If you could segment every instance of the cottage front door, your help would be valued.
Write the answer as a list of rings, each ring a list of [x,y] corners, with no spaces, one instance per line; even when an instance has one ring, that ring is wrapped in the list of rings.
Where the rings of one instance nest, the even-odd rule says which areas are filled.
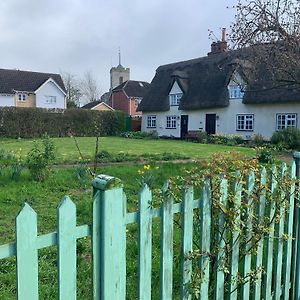
[[[181,139],[185,138],[186,135],[188,131],[188,115],[181,115]]]
[[[216,114],[206,114],[206,117],[205,130],[207,134],[215,134],[216,132]]]

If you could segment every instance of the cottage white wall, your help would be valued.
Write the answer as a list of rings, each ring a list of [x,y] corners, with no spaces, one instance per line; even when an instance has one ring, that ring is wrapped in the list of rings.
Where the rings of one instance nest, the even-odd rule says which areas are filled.
[[[141,130],[144,132],[150,132],[155,130],[158,132],[159,136],[180,137],[180,119],[181,111],[178,110],[178,106],[171,106],[169,111],[167,112],[159,112],[143,113],[142,118]],[[166,117],[169,116],[177,116],[176,125],[176,129],[167,129],[166,126]],[[156,115],[156,128],[148,128],[147,125],[147,116],[151,116],[149,115]]]
[[[249,139],[253,134],[261,134],[268,140],[276,129],[276,114],[281,113],[297,113],[297,128],[300,128],[300,104],[295,104],[291,103],[287,104],[243,104],[241,99],[230,100],[230,107],[222,108],[209,109],[198,111],[182,111],[182,114],[189,114],[189,119],[188,130],[198,130],[205,131],[205,118],[206,114],[214,113],[219,117],[216,121],[216,133],[225,134],[235,134],[243,136],[245,139]],[[254,114],[254,126],[253,131],[240,131],[236,130],[236,122],[237,114]]]
[[[154,130],[158,132],[159,136],[180,137],[180,116],[182,113],[182,111],[178,110],[178,106],[170,106],[170,107],[169,111],[165,112],[143,113],[142,118],[141,130],[146,132],[150,132]],[[167,116],[175,116],[177,117],[176,124],[176,128],[174,129],[168,129],[166,128]],[[156,124],[157,124],[156,128],[147,128],[147,116],[150,115],[156,115]],[[177,94],[182,93],[182,91],[179,86],[177,82],[175,81],[169,93],[170,95],[173,94]]]
[[[15,104],[14,95],[0,95],[0,107],[5,106],[15,106]]]
[[[182,93],[182,91],[177,82],[175,81],[169,93],[170,94],[175,94]]]
[[[40,88],[36,93],[36,107],[47,108],[59,108],[64,109],[65,107],[65,97],[61,90],[56,86],[53,82],[49,81]],[[56,103],[46,103],[46,96],[55,96],[56,98]]]
[[[286,103],[288,104],[243,104],[241,99],[230,100],[230,105],[225,108],[220,108],[206,109],[195,111],[176,111],[172,106],[169,112],[143,113],[142,124],[142,131],[151,131],[156,130],[153,128],[147,128],[147,115],[157,115],[157,131],[159,135],[180,137],[180,117],[178,118],[177,127],[176,129],[166,129],[166,115],[189,115],[188,126],[188,130],[205,131],[205,122],[206,114],[216,114],[218,117],[216,121],[216,133],[223,134],[235,134],[243,136],[245,139],[249,139],[253,134],[261,134],[268,140],[276,129],[276,114],[281,113],[297,113],[297,128],[300,128],[300,104]],[[254,114],[254,126],[253,131],[236,131],[236,114]]]

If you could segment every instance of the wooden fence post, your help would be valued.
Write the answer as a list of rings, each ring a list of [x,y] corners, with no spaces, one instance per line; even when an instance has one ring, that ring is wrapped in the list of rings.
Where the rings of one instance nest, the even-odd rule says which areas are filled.
[[[94,300],[107,300],[116,299],[121,300],[126,298],[126,243],[125,206],[123,195],[123,188],[120,180],[116,178],[104,175],[98,175],[93,181],[94,194],[93,197],[93,229],[92,236],[93,258],[93,274]]]
[[[299,211],[299,207],[296,205],[295,209],[294,218],[294,232],[295,236],[294,247],[293,246],[295,261],[294,268],[292,278],[293,282],[292,283],[292,291],[293,299],[300,299],[300,242],[299,244],[300,234],[299,219],[300,215]],[[299,182],[300,176],[300,152],[294,152],[293,156],[296,166],[296,177]],[[297,202],[297,197],[296,199],[296,204]]]

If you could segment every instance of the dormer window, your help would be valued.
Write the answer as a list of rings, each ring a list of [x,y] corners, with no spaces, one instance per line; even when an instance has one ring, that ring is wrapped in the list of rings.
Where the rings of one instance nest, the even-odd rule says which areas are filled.
[[[170,101],[170,105],[173,106],[178,106],[183,95],[183,93],[178,93],[176,94],[171,94],[169,95]]]
[[[230,85],[228,86],[229,94],[229,98],[232,99],[242,99],[244,95],[244,91],[243,93],[241,86],[236,84],[234,85]]]

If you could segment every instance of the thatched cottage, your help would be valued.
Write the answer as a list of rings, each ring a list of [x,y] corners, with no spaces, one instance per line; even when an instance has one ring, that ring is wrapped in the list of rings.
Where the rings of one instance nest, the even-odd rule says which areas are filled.
[[[257,78],[250,80],[251,67],[247,66],[247,50],[228,51],[226,42],[224,38],[220,41],[212,44],[211,52],[207,56],[199,58],[161,66],[157,69],[149,90],[143,99],[138,108],[142,113],[142,131],[149,132],[155,130],[159,136],[167,136],[181,138],[185,137],[188,132],[204,131],[210,134],[235,134],[242,135],[245,139],[249,139],[255,134],[260,134],[269,139],[274,131],[288,127],[299,127],[298,118],[300,114],[300,89],[293,86],[283,87],[273,85],[270,89],[269,76],[262,71],[262,75]]]

